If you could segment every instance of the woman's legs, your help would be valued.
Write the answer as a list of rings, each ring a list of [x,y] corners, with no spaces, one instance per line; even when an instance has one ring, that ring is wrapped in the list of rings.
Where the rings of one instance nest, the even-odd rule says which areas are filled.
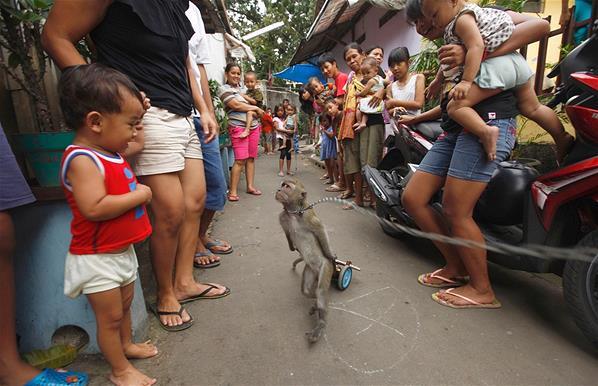
[[[17,350],[15,322],[15,292],[14,281],[13,256],[15,245],[15,240],[14,227],[10,215],[6,212],[0,210],[0,384],[6,384],[10,386],[17,385],[23,385],[40,373],[40,371],[29,365],[21,359]]]
[[[177,173],[167,173],[140,177],[140,181],[150,187],[152,191],[152,199],[151,206],[153,218],[153,230],[150,241],[152,265],[157,284],[157,309],[161,311],[176,312],[181,308],[174,292],[173,277],[173,272],[178,245],[179,232],[185,213],[183,190]],[[174,326],[179,325],[191,319],[185,310],[183,318],[176,315],[164,315],[159,317],[163,325]]]
[[[483,244],[485,241],[482,233],[472,216],[474,208],[480,196],[486,187],[487,183],[460,179],[449,176],[447,178],[443,194],[443,209],[444,215],[449,224],[451,235],[455,237],[471,240]],[[490,303],[496,299],[490,283],[487,266],[487,254],[485,249],[461,247],[456,247],[460,257],[470,277],[469,283],[452,291],[456,293],[483,304]],[[446,293],[439,293],[439,297],[448,302],[459,305],[468,303],[466,301]]]
[[[539,125],[551,135],[556,145],[558,162],[562,162],[574,140],[572,136],[566,132],[561,122],[555,112],[548,107],[540,103],[534,90],[532,80],[524,85],[516,89],[516,94],[518,102],[518,108],[523,115],[535,122]]]
[[[247,161],[247,159],[240,160],[236,159],[233,165],[231,172],[231,179],[229,193],[230,196],[238,196],[238,186],[240,178],[241,170],[244,169]]]
[[[450,235],[446,221],[441,214],[430,206],[430,201],[435,194],[441,189],[445,182],[445,177],[438,176],[433,174],[420,171],[416,171],[407,186],[402,196],[402,203],[405,209],[414,220],[422,231],[436,233],[446,235]],[[446,264],[437,275],[447,278],[453,278],[466,275],[466,271],[459,256],[458,251],[452,245],[436,241],[432,241],[446,260]],[[443,280],[428,277],[424,279],[426,283],[435,284],[442,284]]]
[[[176,252],[175,267],[174,292],[178,300],[183,300],[195,296],[207,289],[208,285],[197,283],[194,278],[193,273],[194,268],[193,263],[198,240],[200,216],[203,211],[206,193],[203,161],[198,159],[185,158],[185,168],[179,172],[179,178],[183,193],[185,212],[178,239],[178,247]],[[225,287],[219,286],[211,291],[206,295],[213,295],[225,293]]]

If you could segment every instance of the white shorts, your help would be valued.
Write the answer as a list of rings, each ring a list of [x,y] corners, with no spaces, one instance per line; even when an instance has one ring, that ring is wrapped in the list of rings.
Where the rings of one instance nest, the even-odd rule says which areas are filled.
[[[359,109],[362,113],[371,114],[381,114],[383,110],[384,106],[384,102],[380,102],[377,106],[373,107],[370,107],[369,104],[371,100],[371,97],[362,97],[359,101]]]
[[[192,117],[184,117],[156,107],[150,107],[144,115],[143,120],[144,148],[141,153],[133,158],[132,166],[137,176],[162,174],[181,171],[185,168],[185,158],[203,159],[200,142],[196,132]]]
[[[132,244],[128,249],[121,253],[109,253],[89,255],[76,255],[68,253],[66,259],[65,268],[64,291],[65,295],[74,298],[82,294],[91,294],[105,291],[125,286],[133,282],[137,279],[137,274],[138,264],[136,254]]]

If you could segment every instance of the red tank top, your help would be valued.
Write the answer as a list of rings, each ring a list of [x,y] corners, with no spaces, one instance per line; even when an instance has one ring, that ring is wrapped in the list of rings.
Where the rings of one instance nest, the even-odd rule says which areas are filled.
[[[67,176],[68,169],[72,160],[78,156],[87,156],[94,162],[103,175],[107,194],[112,195],[124,194],[135,190],[137,181],[132,169],[125,159],[120,155],[109,156],[87,148],[71,145],[64,152],[61,163],[61,179],[66,198],[73,215],[71,226],[72,239],[69,250],[73,255],[92,254],[111,252],[122,249],[133,243],[140,242],[149,236],[152,230],[144,204],[139,206],[115,218],[102,221],[90,221],[83,216],[77,206]]]

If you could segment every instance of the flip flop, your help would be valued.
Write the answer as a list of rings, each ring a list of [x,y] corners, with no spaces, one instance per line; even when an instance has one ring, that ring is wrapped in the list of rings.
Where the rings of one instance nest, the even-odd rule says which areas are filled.
[[[88,375],[84,373],[69,371],[58,369],[52,369],[46,368],[34,378],[27,382],[24,386],[83,386],[88,384]]]
[[[227,194],[229,195],[227,197],[229,201],[234,202],[239,201],[239,199],[240,199],[238,195]]]
[[[181,306],[178,312],[170,311],[159,311],[156,304],[151,304],[150,309],[156,316],[161,327],[165,330],[169,332],[176,332],[181,331],[187,329],[192,326],[194,321],[190,314],[188,315],[192,318],[190,320],[180,325],[176,326],[170,326],[163,324],[159,317],[166,315],[178,315],[182,318],[183,311],[185,311],[185,307]]]
[[[440,304],[451,308],[458,309],[469,309],[473,308],[486,309],[497,309],[502,307],[501,303],[495,298],[491,303],[480,303],[474,300],[459,294],[455,293],[452,290],[455,288],[451,288],[444,291],[444,292],[463,300],[469,303],[465,304],[459,305],[448,302],[437,295],[441,292],[432,293],[432,299],[436,302]]]
[[[217,247],[221,247],[225,245],[222,241],[223,240],[215,239],[214,240],[205,244],[205,247],[209,249],[213,254],[227,255],[232,253],[233,251],[233,247],[231,246],[230,245],[228,249],[222,250],[214,250],[211,248]]]
[[[342,199],[347,199],[351,198],[355,196],[355,193],[347,193],[346,191],[341,194],[337,196],[337,198]]]
[[[201,268],[205,269],[212,268],[219,266],[221,264],[220,260],[211,262],[212,263],[203,264],[196,262],[194,258],[193,266],[196,268]],[[210,251],[208,252],[197,252],[195,253],[195,257],[205,257],[214,256],[214,254]]]
[[[262,195],[262,192],[261,191],[257,189],[252,189],[254,190],[247,190],[246,193],[253,195],[260,196],[258,195]]]
[[[221,294],[208,296],[207,294],[213,289],[217,289],[218,287],[210,283],[206,283],[207,286],[208,284],[208,288],[202,292],[200,294],[189,297],[182,300],[179,300],[179,303],[184,304],[198,300],[203,299],[217,299],[225,297],[229,295],[231,290],[227,287],[225,287],[225,292]]]
[[[457,276],[452,279],[437,275],[443,269],[439,269],[431,273],[426,273],[419,275],[417,280],[419,284],[429,287],[436,288],[448,288],[461,286],[469,282],[469,276]],[[430,283],[425,281],[426,278],[438,279],[444,282],[442,283]]]
[[[333,184],[326,188],[325,191],[330,192],[339,192],[343,190],[335,184]]]

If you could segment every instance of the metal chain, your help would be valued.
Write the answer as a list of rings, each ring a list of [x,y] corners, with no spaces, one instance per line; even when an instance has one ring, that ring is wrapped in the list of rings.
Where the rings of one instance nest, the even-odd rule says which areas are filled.
[[[356,205],[350,201],[333,197],[326,197],[316,201],[305,208],[296,211],[297,214],[301,214],[317,205],[321,203],[329,202],[350,205],[359,213],[373,217],[379,221],[391,226],[397,230],[415,237],[441,242],[457,246],[463,247],[485,249],[485,250],[507,255],[524,255],[544,259],[551,259],[576,260],[587,262],[592,262],[598,254],[598,248],[594,247],[582,247],[570,248],[556,247],[534,244],[528,244],[520,246],[510,245],[505,243],[492,241],[487,241],[487,243],[481,243],[474,241],[435,233],[427,232],[390,221],[379,217],[374,213]]]

